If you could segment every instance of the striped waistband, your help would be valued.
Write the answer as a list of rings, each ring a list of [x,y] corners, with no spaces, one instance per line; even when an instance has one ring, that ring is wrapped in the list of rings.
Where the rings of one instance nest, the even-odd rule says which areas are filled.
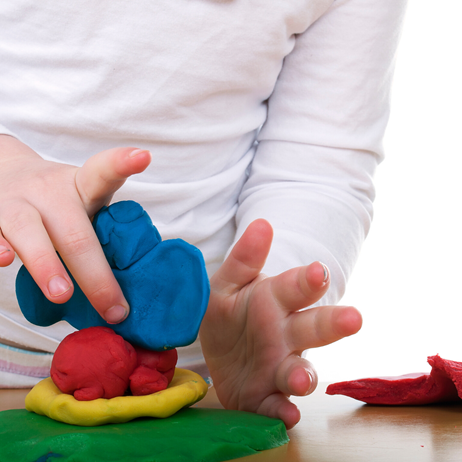
[[[33,352],[6,345],[0,343],[0,371],[31,377],[40,378],[48,377],[50,373],[51,362],[53,357],[52,353]]]

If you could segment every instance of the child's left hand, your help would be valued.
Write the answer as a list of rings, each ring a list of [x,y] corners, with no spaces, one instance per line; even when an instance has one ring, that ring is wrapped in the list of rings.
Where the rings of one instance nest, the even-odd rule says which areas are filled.
[[[362,321],[360,313],[354,307],[322,306],[300,311],[318,301],[327,291],[329,284],[329,273],[322,264],[316,262],[304,267],[294,268],[274,277],[267,277],[260,273],[270,249],[272,238],[272,227],[264,220],[256,220],[248,228],[221,267],[211,279],[211,292],[209,305],[200,330],[201,345],[219,399],[225,408],[254,412],[283,420],[287,428],[293,427],[300,419],[300,411],[289,399],[290,395],[304,396],[311,393],[317,386],[317,375],[311,364],[300,356],[304,350],[329,344],[356,333],[361,327]]]

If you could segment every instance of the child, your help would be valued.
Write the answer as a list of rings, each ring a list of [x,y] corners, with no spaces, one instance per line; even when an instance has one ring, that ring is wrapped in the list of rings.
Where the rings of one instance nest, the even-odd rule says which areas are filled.
[[[56,248],[97,311],[111,323],[121,322],[129,313],[128,305],[105,260],[89,219],[101,206],[113,200],[131,199],[142,203],[164,239],[180,237],[202,249],[211,280],[211,299],[200,333],[202,351],[221,402],[228,408],[249,410],[280,418],[290,427],[301,418],[288,396],[309,394],[316,386],[316,374],[311,364],[300,356],[304,350],[333,342],[358,331],[362,320],[355,308],[331,306],[339,300],[371,221],[373,192],[371,178],[382,155],[381,141],[388,117],[388,100],[393,62],[405,1],[353,0],[313,0],[282,2],[227,0],[187,0],[131,3],[87,0],[74,5],[24,0],[0,6],[0,48],[2,67],[0,87],[0,266],[9,267],[0,272],[0,343],[49,353],[71,329],[64,323],[46,328],[30,325],[23,319],[14,299],[14,280],[19,264],[16,253],[49,299],[60,304],[72,296],[72,285],[56,255]],[[180,354],[185,368],[200,350],[198,345]],[[7,386],[15,386],[14,374],[10,369]]]

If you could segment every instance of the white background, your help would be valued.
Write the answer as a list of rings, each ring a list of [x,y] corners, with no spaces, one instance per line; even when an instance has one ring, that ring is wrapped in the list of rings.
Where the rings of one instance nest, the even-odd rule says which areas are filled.
[[[447,359],[462,361],[462,177],[462,29],[461,24],[462,6],[458,0],[410,0],[398,51],[392,97],[391,116],[385,139],[386,159],[377,170],[375,212],[372,228],[341,304],[355,305],[363,314],[363,328],[358,334],[335,344],[308,352],[308,359],[314,363],[321,381],[340,381],[372,376],[398,375],[413,372],[430,371],[426,356],[438,354]]]

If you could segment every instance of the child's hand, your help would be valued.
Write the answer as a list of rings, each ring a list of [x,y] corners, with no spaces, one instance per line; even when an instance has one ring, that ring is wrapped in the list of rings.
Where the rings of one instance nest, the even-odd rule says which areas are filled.
[[[327,290],[329,283],[329,274],[318,261],[306,267],[295,268],[275,277],[266,277],[260,273],[270,248],[272,237],[272,227],[264,220],[256,220],[248,228],[222,266],[211,279],[211,295],[208,309],[201,327],[200,335],[203,352],[219,399],[225,408],[250,411],[282,419],[289,429],[300,420],[300,412],[289,399],[290,394],[301,396],[311,393],[317,386],[317,376],[311,364],[300,356],[303,350],[323,346],[355,333],[360,329],[362,322],[361,315],[354,307],[322,306],[303,311],[298,311],[319,300]]]
[[[89,218],[110,201],[112,196],[130,175],[143,171],[149,164],[151,157],[149,152],[130,148],[117,148],[104,151],[91,157],[81,168],[43,160],[39,155],[13,137],[0,134],[0,267],[11,265],[15,251],[47,298],[56,303],[64,303],[71,297],[73,290],[71,281],[57,255],[56,249],[95,309],[109,322],[120,322],[128,315],[129,307],[104,255]]]

